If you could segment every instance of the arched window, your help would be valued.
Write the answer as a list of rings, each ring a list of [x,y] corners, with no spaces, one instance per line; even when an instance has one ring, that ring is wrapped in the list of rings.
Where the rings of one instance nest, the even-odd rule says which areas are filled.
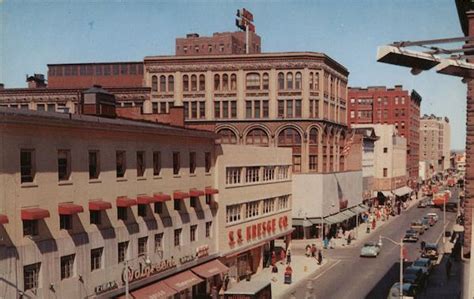
[[[293,89],[293,74],[289,72],[288,74],[287,72],[287,89]]]
[[[168,92],[174,92],[174,77],[173,75],[169,75],[168,78]]]
[[[253,129],[249,132],[248,133],[246,137],[246,144],[251,145],[268,146],[269,144],[269,139],[267,134],[264,130],[260,129],[256,128],[258,129]]]
[[[237,137],[233,131],[229,129],[221,129],[218,133],[221,137],[220,139],[222,144],[237,144]]]
[[[285,82],[284,75],[281,71],[278,75],[278,89],[280,90],[284,90],[285,88]]]
[[[228,79],[229,79],[227,74],[223,74],[222,79],[222,87],[224,91],[230,90],[229,89],[229,84]]]
[[[187,75],[183,75],[183,91],[189,91],[189,76]]]
[[[260,89],[260,75],[257,73],[248,73],[246,77],[246,89],[249,90],[256,90]]]
[[[215,74],[214,79],[214,90],[216,90],[216,91],[220,90],[220,76],[217,74]]]
[[[295,89],[301,89],[302,83],[302,74],[299,72],[297,72],[295,76]]]
[[[166,76],[162,75],[160,77],[160,92],[166,92]]]
[[[205,75],[203,74],[202,73],[199,77],[199,89],[200,91],[204,91],[205,89]]]
[[[310,144],[314,144],[317,145],[318,143],[318,130],[315,128],[313,128],[310,130],[309,139]]]
[[[195,75],[191,75],[191,91],[197,91],[197,76]]]
[[[278,136],[278,145],[282,145],[291,146],[296,145],[301,146],[301,137],[298,131],[292,128],[288,128],[283,130],[282,130]]]
[[[262,89],[267,90],[269,89],[269,77],[268,73],[264,73],[262,77]]]
[[[236,74],[232,74],[231,77],[231,90],[233,90],[233,91],[237,89],[237,81],[236,83],[237,79]]]
[[[152,91],[157,91],[158,89],[158,80],[157,76],[153,75],[155,76],[152,76]]]
[[[314,75],[311,71],[309,78],[309,88],[311,91],[314,87]]]

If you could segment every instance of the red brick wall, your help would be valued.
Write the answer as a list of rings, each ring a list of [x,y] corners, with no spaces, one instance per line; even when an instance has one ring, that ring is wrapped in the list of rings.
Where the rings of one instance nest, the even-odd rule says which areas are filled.
[[[393,124],[398,123],[398,130],[399,134],[404,136],[407,140],[407,148],[410,152],[407,155],[407,173],[411,179],[418,179],[419,155],[419,127],[420,109],[419,105],[410,95],[407,90],[403,90],[402,86],[396,86],[392,90],[385,87],[370,87],[365,89],[355,88],[349,88],[348,93],[348,124],[371,124],[382,123]],[[372,118],[358,118],[358,111],[372,111]],[[357,99],[370,99],[374,100],[372,104],[359,104]],[[387,118],[384,118],[383,110],[387,109]],[[377,110],[382,110],[381,114],[381,118],[378,118]],[[400,110],[405,109],[405,115],[401,116]],[[401,97],[405,97],[405,103],[401,104]],[[395,104],[395,97],[399,97],[398,104]],[[351,118],[351,111],[354,111],[355,117]],[[387,97],[387,105],[384,105],[384,98]],[[396,116],[395,109],[399,110],[398,116]],[[403,129],[401,125],[403,121],[405,125]],[[379,104],[378,98],[383,99]],[[351,102],[354,98],[354,103]]]
[[[137,120],[143,120],[162,123],[171,125],[175,126],[184,127],[184,112],[182,107],[174,107],[170,108],[169,113],[165,114],[142,114],[140,107],[116,107],[116,113],[118,117]]]

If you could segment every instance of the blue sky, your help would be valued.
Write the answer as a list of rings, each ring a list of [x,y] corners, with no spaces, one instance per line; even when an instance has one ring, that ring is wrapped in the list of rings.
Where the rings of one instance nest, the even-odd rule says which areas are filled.
[[[223,31],[235,31],[235,10],[244,6],[254,13],[257,34],[262,36],[262,49],[266,52],[289,51],[309,51],[324,52],[349,69],[349,86],[392,85],[401,84],[407,89],[415,89],[423,96],[422,113],[448,116],[451,122],[452,138],[452,149],[463,149],[465,145],[466,87],[460,79],[438,74],[432,70],[413,77],[408,69],[375,62],[377,46],[400,40],[419,40],[462,36],[454,1],[448,0],[414,1],[406,0],[274,1],[78,1],[20,1],[0,0],[0,80],[7,87],[26,87],[25,74],[46,73],[48,63],[108,61],[140,61],[144,56],[174,54],[174,42],[176,37],[183,37],[186,33],[193,32],[205,35]]]

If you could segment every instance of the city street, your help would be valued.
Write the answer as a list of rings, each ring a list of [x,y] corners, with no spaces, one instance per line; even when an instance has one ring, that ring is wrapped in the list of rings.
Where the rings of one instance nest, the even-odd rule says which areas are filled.
[[[359,258],[360,250],[363,244],[359,244],[354,247],[325,250],[324,255],[331,260],[324,269],[311,278],[316,298],[386,298],[390,287],[399,280],[399,262],[400,250],[398,246],[384,239],[380,255],[376,258]],[[420,244],[422,240],[428,243],[439,241],[442,249],[443,214],[440,209],[432,208],[419,208],[415,205],[400,216],[393,218],[386,224],[377,229],[366,241],[378,241],[380,235],[399,241],[409,227],[411,221],[419,219],[428,212],[436,212],[439,216],[439,221],[422,235],[419,241],[415,243],[405,243],[408,253],[408,261],[412,261],[419,256]],[[448,227],[455,221],[456,214],[452,212],[446,212],[446,223]],[[305,298],[306,288],[302,287],[296,290],[294,294],[296,298]],[[457,196],[457,192],[453,192],[453,196]],[[304,282],[303,286],[308,285]]]

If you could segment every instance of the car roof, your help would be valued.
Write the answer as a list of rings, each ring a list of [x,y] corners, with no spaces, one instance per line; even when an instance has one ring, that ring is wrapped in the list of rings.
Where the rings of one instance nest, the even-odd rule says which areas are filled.
[[[413,262],[419,261],[428,262],[430,262],[430,259],[426,258],[421,258],[421,257],[417,259]]]
[[[437,249],[438,245],[437,244],[431,243],[427,243],[425,244],[425,248],[428,247],[434,247],[432,248],[436,247]]]

